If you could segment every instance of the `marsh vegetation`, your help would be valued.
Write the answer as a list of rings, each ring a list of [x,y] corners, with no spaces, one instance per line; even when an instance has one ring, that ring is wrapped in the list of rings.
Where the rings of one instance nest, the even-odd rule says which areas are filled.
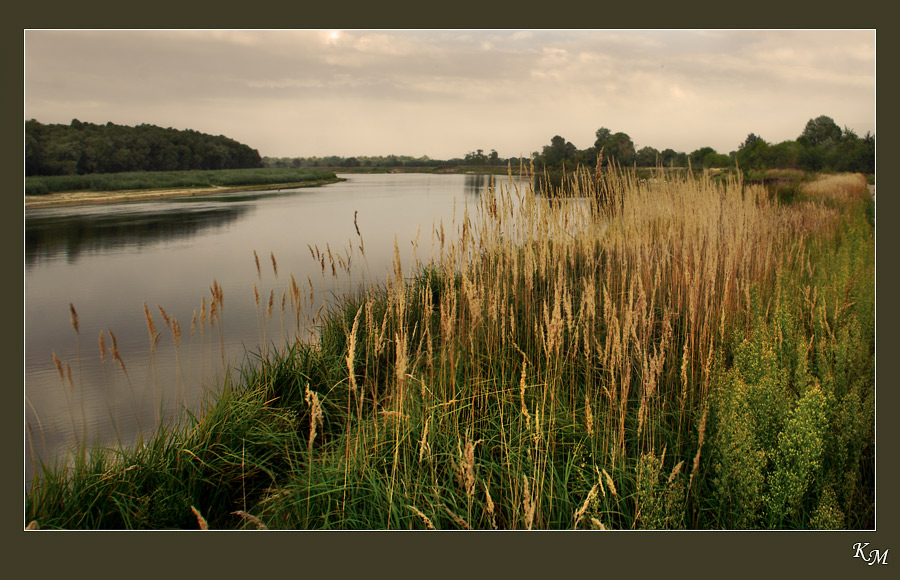
[[[857,529],[874,527],[875,278],[873,201],[860,174],[830,175],[796,185],[789,199],[733,175],[724,182],[685,173],[638,179],[633,171],[599,170],[578,174],[539,196],[523,182],[496,180],[451,223],[434,225],[431,258],[404,268],[400,245],[394,245],[394,271],[381,283],[341,297],[325,311],[309,312],[315,297],[283,270],[283,291],[254,286],[260,320],[280,316],[287,340],[276,344],[262,335],[260,349],[216,389],[204,408],[166,425],[132,446],[80,446],[58,463],[48,462],[26,493],[25,521],[49,528],[551,529]],[[146,311],[150,341],[172,340],[178,349],[196,336],[213,343],[227,314],[217,284],[190,325]],[[363,233],[345,255],[312,245],[307,250],[326,275],[350,270],[367,248]],[[127,374],[111,337],[100,349],[112,372]],[[60,381],[71,380],[71,369],[60,367]],[[305,320],[316,320],[314,335],[306,333]]]

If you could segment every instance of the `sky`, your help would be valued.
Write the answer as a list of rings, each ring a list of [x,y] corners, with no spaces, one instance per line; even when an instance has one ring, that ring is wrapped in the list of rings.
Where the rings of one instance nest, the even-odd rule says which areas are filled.
[[[467,152],[496,150],[501,158],[529,156],[559,135],[582,150],[593,145],[597,128],[627,133],[636,145],[689,153],[707,145],[724,154],[734,151],[751,132],[771,143],[797,139],[810,119],[824,115],[861,136],[876,129],[876,32],[872,30],[144,30],[25,30],[24,120],[69,124],[72,119],[99,124],[138,125],[144,123],[230,137],[270,157],[410,155],[435,159],[462,158]]]

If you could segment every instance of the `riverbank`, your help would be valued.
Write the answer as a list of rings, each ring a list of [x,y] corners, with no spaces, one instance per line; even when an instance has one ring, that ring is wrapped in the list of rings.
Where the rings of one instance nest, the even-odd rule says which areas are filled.
[[[274,191],[282,189],[288,189],[320,186],[341,181],[341,177],[331,179],[320,179],[290,183],[235,186],[217,186],[128,190],[116,191],[84,191],[64,192],[41,195],[25,195],[25,210],[47,207],[130,202],[182,197],[198,196],[246,191]]]
[[[600,186],[614,203],[591,205],[532,195],[519,196],[501,187],[481,196],[457,242],[442,242],[429,266],[404,273],[399,260],[382,288],[347,297],[323,315],[316,342],[293,342],[282,351],[251,358],[203,410],[133,446],[113,451],[82,446],[68,464],[46,465],[26,495],[24,523],[47,529],[871,529],[874,525],[874,231],[866,213],[871,201],[859,176],[829,176],[804,184],[788,204],[776,203],[762,186],[684,176],[649,185],[605,173],[599,186],[587,179],[584,190]],[[221,295],[211,289],[210,318],[200,317],[220,325]],[[301,288],[294,286],[286,305],[301,305]]]

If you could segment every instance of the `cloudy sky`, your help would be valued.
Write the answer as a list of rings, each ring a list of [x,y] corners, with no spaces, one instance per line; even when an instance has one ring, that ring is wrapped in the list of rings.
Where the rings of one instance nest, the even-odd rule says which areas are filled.
[[[527,156],[560,135],[580,149],[592,146],[598,127],[627,133],[637,145],[687,152],[709,145],[721,153],[733,152],[751,131],[772,143],[797,138],[808,120],[824,114],[861,135],[875,131],[875,30],[790,31],[488,30],[136,31],[29,30],[25,32],[25,119],[67,124],[74,118],[90,123],[148,124],[229,136],[272,157],[397,154],[449,159],[477,149],[496,149],[501,157]]]

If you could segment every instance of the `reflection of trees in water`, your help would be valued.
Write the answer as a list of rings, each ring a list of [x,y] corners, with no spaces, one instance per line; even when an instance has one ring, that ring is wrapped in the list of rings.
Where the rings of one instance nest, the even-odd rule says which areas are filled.
[[[492,176],[488,174],[466,174],[464,184],[466,196],[479,197],[490,185]]]
[[[465,174],[465,194],[471,196],[478,197],[491,186],[492,178],[495,187],[502,185],[505,189],[509,184],[509,176],[506,174]],[[512,178],[521,188],[523,184],[532,182],[531,178],[518,175],[514,173]]]
[[[235,221],[250,208],[246,205],[235,204],[227,207],[204,207],[186,211],[182,208],[165,211],[143,211],[136,213],[113,212],[100,214],[85,214],[58,216],[50,216],[26,219],[25,230],[25,258],[26,268],[32,266],[41,259],[64,253],[70,262],[76,261],[82,252],[102,251],[114,248],[135,246],[141,247],[165,241],[191,238],[204,230],[221,227]]]

